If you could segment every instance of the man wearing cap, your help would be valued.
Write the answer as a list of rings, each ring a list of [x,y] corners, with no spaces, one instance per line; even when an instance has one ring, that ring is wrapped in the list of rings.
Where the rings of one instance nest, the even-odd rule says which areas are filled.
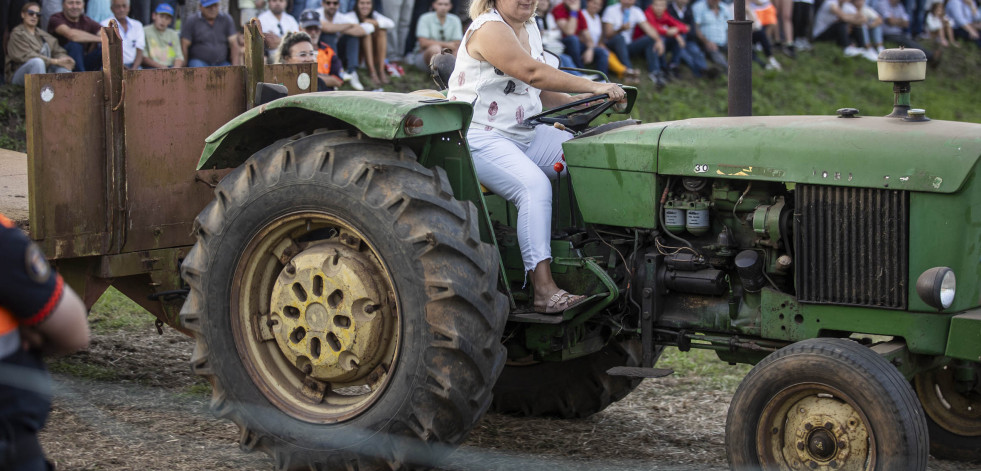
[[[169,28],[174,16],[174,10],[172,6],[166,3],[160,3],[152,15],[153,24],[151,28],[145,28],[146,44],[146,55],[143,59],[143,66],[150,68],[176,68],[183,67],[185,60],[182,49],[179,34],[174,30]]]
[[[102,56],[100,32],[101,28],[99,24],[84,14],[84,0],[62,0],[62,11],[51,16],[48,23],[48,32],[57,38],[60,44],[75,61],[74,71],[87,71],[102,70]]]
[[[200,6],[200,13],[188,17],[183,23],[180,34],[183,54],[189,67],[241,65],[242,58],[234,20],[226,13],[219,12],[219,0],[202,0]]]
[[[268,57],[273,57],[274,53],[279,47],[283,37],[288,33],[299,32],[299,25],[293,16],[285,12],[287,0],[269,0],[269,8],[257,17],[261,25],[266,49]]]
[[[360,59],[360,39],[366,35],[374,32],[374,26],[368,23],[359,23],[355,12],[339,13],[339,0],[322,0],[322,6],[318,11],[321,21],[322,36],[320,41],[325,41],[336,51],[340,52],[346,67],[341,73],[343,80],[349,82],[352,87],[357,90],[364,90],[356,71]]]
[[[307,34],[312,38],[317,47],[318,79],[318,91],[328,91],[335,90],[344,83],[339,74],[344,70],[341,62],[335,51],[327,42],[319,40],[321,33],[321,23],[318,11],[311,9],[302,12],[300,18],[300,25]]]
[[[145,48],[145,37],[143,25],[138,21],[128,17],[130,9],[130,0],[112,0],[110,9],[113,11],[114,18],[108,18],[102,21],[101,25],[105,27],[109,26],[109,22],[114,19],[117,23],[122,44],[122,62],[127,69],[140,69],[143,58],[143,52]]]

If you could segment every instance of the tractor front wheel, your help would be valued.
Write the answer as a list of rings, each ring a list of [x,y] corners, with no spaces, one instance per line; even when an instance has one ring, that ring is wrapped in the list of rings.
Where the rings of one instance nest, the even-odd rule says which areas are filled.
[[[753,368],[738,388],[730,405],[726,429],[726,446],[731,469],[778,470],[794,469],[807,470],[926,470],[928,455],[928,438],[925,418],[909,382],[887,361],[867,348],[849,340],[817,338],[798,342],[771,354]]]

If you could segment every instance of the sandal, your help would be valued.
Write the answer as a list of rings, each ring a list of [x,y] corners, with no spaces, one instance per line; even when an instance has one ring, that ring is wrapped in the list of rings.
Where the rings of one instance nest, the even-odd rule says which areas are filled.
[[[561,313],[586,301],[587,296],[581,295],[573,295],[562,289],[557,290],[544,305],[535,302],[534,309],[537,313],[547,314],[554,314]]]

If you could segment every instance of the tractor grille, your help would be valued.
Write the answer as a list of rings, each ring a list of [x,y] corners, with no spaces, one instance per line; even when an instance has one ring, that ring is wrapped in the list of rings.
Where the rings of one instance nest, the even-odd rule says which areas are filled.
[[[848,188],[808,185],[797,185],[796,190],[795,228],[796,266],[798,297],[801,302],[838,304],[899,309],[905,309],[907,305],[908,263],[908,195],[906,191],[875,189]]]

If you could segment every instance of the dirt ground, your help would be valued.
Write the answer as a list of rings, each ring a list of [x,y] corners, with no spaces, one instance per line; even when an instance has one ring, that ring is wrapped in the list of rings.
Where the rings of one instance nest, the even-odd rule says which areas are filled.
[[[263,454],[241,452],[237,444],[238,430],[232,423],[215,419],[206,408],[209,394],[201,381],[190,373],[188,364],[193,342],[174,330],[165,330],[162,336],[151,330],[94,336],[91,348],[65,362],[89,367],[88,375],[55,374],[56,394],[52,414],[40,438],[48,455],[61,470],[269,470],[273,462]],[[450,456],[443,470],[527,470],[531,469],[604,470],[725,470],[724,427],[730,392],[698,390],[696,378],[667,378],[645,381],[634,393],[601,413],[582,420],[525,419],[489,414],[475,429],[467,442]],[[932,460],[929,469],[957,471],[976,469],[980,466]],[[100,371],[105,380],[81,379],[93,377],[92,371]]]

